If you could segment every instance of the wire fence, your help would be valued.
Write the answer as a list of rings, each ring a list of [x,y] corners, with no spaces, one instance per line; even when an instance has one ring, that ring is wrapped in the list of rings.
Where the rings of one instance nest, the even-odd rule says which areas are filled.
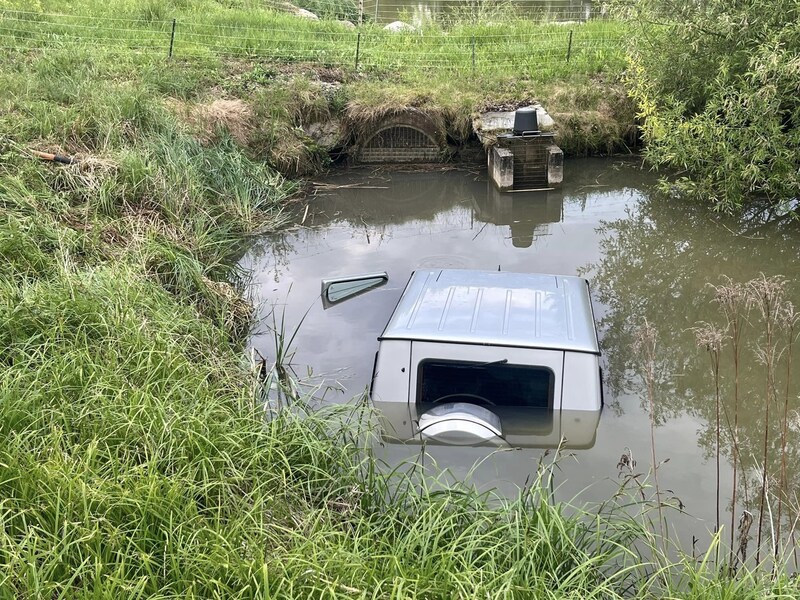
[[[513,74],[556,74],[560,72],[594,72],[621,65],[624,31],[620,24],[605,22],[566,25],[525,23],[512,26],[455,27],[449,30],[422,29],[391,32],[373,24],[357,28],[335,21],[274,20],[267,14],[257,15],[245,22],[231,22],[218,18],[204,21],[131,19],[0,10],[0,48],[22,50],[87,46],[97,50],[131,50],[169,58],[244,58],[280,62],[306,62],[333,67],[348,67],[362,70],[453,69],[475,73],[487,69],[514,69]]]

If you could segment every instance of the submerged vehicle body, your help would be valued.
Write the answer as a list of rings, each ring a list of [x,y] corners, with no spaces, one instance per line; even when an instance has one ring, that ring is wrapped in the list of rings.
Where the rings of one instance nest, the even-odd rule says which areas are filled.
[[[415,270],[380,338],[369,394],[382,419],[382,439],[392,442],[428,442],[452,445],[509,445],[517,447],[554,447],[587,448],[593,445],[603,400],[599,359],[600,353],[587,282],[583,277],[453,269]]]

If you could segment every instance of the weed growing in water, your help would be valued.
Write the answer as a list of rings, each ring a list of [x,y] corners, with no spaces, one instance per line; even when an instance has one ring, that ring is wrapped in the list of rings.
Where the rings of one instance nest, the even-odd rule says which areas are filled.
[[[781,540],[781,533],[784,499],[789,497],[787,466],[787,442],[789,426],[789,406],[792,358],[792,351],[796,336],[796,330],[800,317],[792,303],[787,301],[781,306],[780,316],[781,326],[786,333],[785,347],[786,351],[786,382],[784,392],[784,403],[781,421],[780,462],[780,472],[778,488],[778,502],[776,522],[776,539]],[[778,559],[778,547],[776,543],[774,560],[777,565]]]
[[[658,514],[660,538],[664,544],[663,549],[665,556],[667,539],[663,511],[663,506],[658,478],[658,470],[659,464],[657,459],[655,433],[656,405],[655,395],[656,367],[656,354],[657,342],[655,330],[646,319],[637,332],[635,342],[637,352],[642,358],[643,374],[646,384],[649,412],[652,469]]]
[[[744,284],[733,282],[730,278],[726,278],[726,282],[719,286],[712,286],[715,293],[714,300],[720,307],[726,321],[726,326],[731,343],[733,355],[734,373],[734,391],[733,424],[732,428],[728,417],[728,426],[731,432],[731,441],[733,448],[733,476],[731,500],[730,547],[731,554],[729,560],[732,565],[734,558],[733,552],[734,544],[735,518],[737,503],[737,485],[738,467],[741,460],[738,439],[739,434],[740,380],[740,366],[742,339],[742,332],[748,316],[751,304],[750,297]]]
[[[757,356],[765,368],[764,421],[763,452],[761,469],[762,473],[761,479],[760,500],[756,554],[756,562],[759,563],[762,541],[763,523],[767,498],[767,481],[770,464],[768,451],[770,435],[770,407],[776,400],[777,393],[775,380],[776,364],[780,351],[777,345],[777,329],[781,323],[781,312],[784,308],[786,279],[781,277],[768,278],[763,275],[748,282],[748,289],[753,306],[759,311],[764,330],[763,343],[757,350]],[[773,539],[773,545],[778,542]]]
[[[714,379],[715,395],[715,458],[716,474],[715,497],[715,512],[716,516],[715,527],[715,533],[720,532],[720,432],[721,428],[720,415],[720,362],[722,347],[725,337],[724,332],[712,325],[705,323],[695,330],[697,344],[708,352],[711,360],[711,366]]]
[[[714,287],[715,299],[725,320],[726,333],[706,324],[697,330],[698,343],[711,353],[717,408],[717,433],[719,437],[720,373],[719,357],[725,337],[731,341],[734,374],[733,395],[733,425],[726,415],[731,432],[733,473],[733,484],[731,508],[731,540],[729,566],[733,569],[747,560],[750,529],[757,519],[755,561],[760,566],[764,542],[765,518],[769,517],[770,539],[770,554],[775,570],[786,558],[781,551],[782,544],[792,545],[794,526],[787,535],[782,532],[785,505],[788,499],[786,461],[789,425],[792,352],[798,316],[792,303],[786,299],[787,280],[781,276],[769,277],[763,275],[745,283],[734,282],[728,278],[724,284]],[[759,459],[755,459],[759,483],[758,508],[751,512],[748,508],[750,500],[747,490],[749,475],[744,466],[739,435],[740,386],[739,377],[743,349],[743,331],[751,331],[756,344],[752,351],[757,363],[763,366],[764,393],[761,403],[763,409],[762,452]],[[776,428],[772,404],[778,405],[778,368],[781,360],[785,360],[785,374],[783,407],[777,423],[780,433],[778,473],[773,477],[775,460],[771,457],[772,438]],[[744,507],[735,530],[734,525],[737,511],[737,476],[745,483]],[[771,497],[777,498],[777,514],[772,515]],[[734,532],[738,532],[737,541],[734,546]]]

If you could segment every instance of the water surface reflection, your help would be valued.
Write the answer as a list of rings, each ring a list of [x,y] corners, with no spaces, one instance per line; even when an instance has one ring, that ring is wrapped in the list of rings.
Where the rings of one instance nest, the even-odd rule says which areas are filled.
[[[295,364],[313,366],[315,373],[332,375],[352,392],[363,389],[368,383],[378,337],[412,270],[424,267],[466,267],[478,269],[574,274],[589,262],[599,259],[600,234],[595,229],[602,220],[619,217],[643,198],[640,188],[653,177],[632,169],[624,181],[617,177],[614,164],[583,162],[571,175],[571,182],[558,193],[497,194],[481,174],[447,171],[416,173],[357,172],[335,178],[328,185],[348,186],[319,193],[298,209],[299,224],[277,236],[262,238],[242,262],[254,272],[253,289],[256,301],[263,304],[252,344],[268,354],[272,345],[268,315],[274,305],[286,310],[286,322],[291,329],[309,310],[297,339]],[[384,270],[390,275],[389,285],[325,311],[317,305],[321,279]]]

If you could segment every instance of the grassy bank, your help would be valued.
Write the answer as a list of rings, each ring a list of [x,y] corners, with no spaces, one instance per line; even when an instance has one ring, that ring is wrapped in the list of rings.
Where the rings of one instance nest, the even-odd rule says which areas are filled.
[[[265,416],[256,380],[243,363],[242,335],[250,325],[250,308],[241,300],[232,259],[249,233],[280,225],[282,207],[297,188],[277,171],[300,171],[300,160],[321,167],[325,155],[297,129],[308,120],[337,115],[353,119],[371,107],[421,104],[456,116],[482,102],[495,104],[550,92],[585,106],[610,101],[577,72],[583,87],[569,83],[487,75],[460,82],[443,71],[421,89],[427,71],[376,70],[381,82],[345,69],[326,70],[215,55],[174,59],[48,31],[47,36],[14,35],[0,74],[0,434],[0,597],[135,598],[413,598],[496,597],[611,598],[624,596],[737,597],[785,597],[797,593],[797,583],[742,571],[730,578],[708,562],[673,562],[660,555],[649,522],[623,516],[618,507],[630,498],[567,512],[536,485],[514,501],[479,498],[467,490],[435,491],[400,477],[388,481],[360,448],[368,425],[359,407],[305,415],[301,409]],[[217,3],[101,3],[85,1],[68,7],[77,14],[153,20],[168,18],[164,6],[212,20],[251,12],[224,11]],[[31,150],[69,155],[79,160],[74,165],[40,161]],[[324,73],[333,73],[339,86],[325,86]],[[41,1],[34,6],[44,12],[56,5]],[[254,19],[273,14],[253,9]]]
[[[442,122],[455,146],[467,141],[472,120],[481,109],[510,108],[536,100],[542,101],[558,122],[559,142],[569,156],[626,151],[635,143],[634,111],[619,80],[624,67],[625,25],[610,20],[568,25],[522,20],[498,10],[495,23],[465,18],[423,23],[416,30],[393,34],[370,22],[355,31],[334,20],[309,21],[256,3],[238,3],[233,8],[216,2],[149,3],[115,0],[109,4],[90,1],[64,6],[44,0],[32,5],[7,1],[0,8],[0,44],[12,64],[40,65],[43,58],[52,65],[54,80],[36,92],[41,103],[80,104],[99,81],[119,81],[150,101],[165,101],[206,140],[219,128],[232,130],[253,156],[264,157],[290,177],[312,173],[326,166],[330,149],[347,148],[366,121],[410,107],[429,113]],[[338,128],[324,140],[309,131],[309,127],[334,121]]]
[[[43,47],[81,43],[121,51],[132,50],[160,58],[242,58],[279,63],[312,62],[320,66],[352,69],[369,74],[384,73],[412,78],[445,70],[469,77],[478,73],[493,76],[502,73],[515,77],[545,81],[581,73],[619,72],[624,66],[623,45],[627,28],[619,21],[595,21],[568,24],[522,19],[509,7],[483,19],[466,13],[441,20],[418,20],[405,31],[389,31],[369,20],[357,28],[350,22],[329,19],[317,20],[298,18],[279,3],[221,3],[205,0],[176,3],[146,3],[128,0],[114,0],[104,4],[95,0],[67,5],[45,0],[32,5],[7,1],[8,7],[0,6],[2,17],[0,36],[4,46]]]

